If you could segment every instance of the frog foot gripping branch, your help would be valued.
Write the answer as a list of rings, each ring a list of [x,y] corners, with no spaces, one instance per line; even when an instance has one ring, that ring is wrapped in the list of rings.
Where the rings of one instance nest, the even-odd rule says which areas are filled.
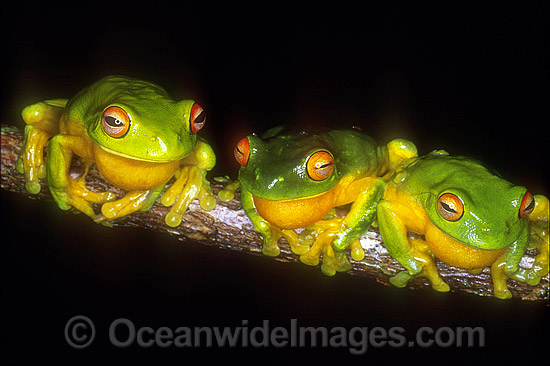
[[[318,134],[301,133],[293,135],[274,134],[269,131],[261,138],[253,134],[239,141],[234,151],[236,160],[241,164],[238,177],[241,187],[241,201],[243,208],[257,230],[263,237],[263,254],[276,257],[281,252],[277,242],[282,236],[288,241],[293,252],[299,255],[302,262],[311,265],[317,265],[323,256],[321,268],[326,275],[334,275],[336,271],[344,271],[351,268],[345,252],[350,247],[354,259],[361,259],[364,255],[358,240],[370,226],[376,215],[376,206],[383,193],[385,182],[399,163],[416,155],[416,147],[409,141],[400,139],[391,141],[387,146],[377,146],[372,138],[356,130],[333,130]],[[333,208],[351,204],[351,209],[344,218],[326,216]],[[306,229],[299,235],[293,230],[304,227]]]
[[[49,189],[61,209],[75,208],[99,222],[116,219],[140,210],[145,211],[150,208],[162,192],[166,184],[175,176],[175,181],[163,195],[161,200],[164,205],[172,207],[165,220],[169,226],[178,226],[191,200],[198,198],[203,209],[211,209],[216,205],[209,184],[205,178],[206,172],[215,166],[215,155],[207,142],[197,137],[196,133],[204,126],[206,119],[203,109],[193,100],[173,101],[162,87],[149,82],[120,76],[108,76],[81,91],[71,99],[46,100],[26,107],[21,114],[26,124],[24,142],[16,164],[18,171],[25,174],[27,191],[37,194],[40,190],[39,179],[46,177]],[[110,184],[128,191],[126,195],[119,199],[111,192],[92,192],[86,187],[85,177],[91,163],[96,164],[99,171]],[[86,167],[83,174],[70,174],[73,155],[80,157]],[[101,214],[96,214],[91,204],[102,204]],[[43,152],[47,145],[49,158],[44,162]]]
[[[535,286],[548,271],[548,199],[541,195],[533,196],[523,187],[515,185],[493,174],[478,162],[465,157],[454,157],[441,150],[422,157],[412,159],[402,164],[386,185],[383,199],[379,202],[377,214],[379,228],[383,241],[389,252],[406,270],[389,279],[397,287],[404,287],[413,276],[422,276],[429,279],[434,289],[438,291],[449,291],[449,286],[440,278],[434,261],[434,257],[452,266],[476,273],[487,267],[491,268],[495,297],[508,298],[512,296],[505,281],[512,278]],[[537,248],[538,254],[531,269],[518,266],[528,247]],[[420,234],[423,238],[408,237],[409,232]]]

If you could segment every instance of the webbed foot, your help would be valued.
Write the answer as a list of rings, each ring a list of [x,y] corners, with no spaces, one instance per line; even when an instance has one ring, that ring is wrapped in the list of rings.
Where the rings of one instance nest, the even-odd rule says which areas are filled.
[[[300,256],[301,263],[314,266],[318,265],[322,255],[321,271],[328,276],[333,276],[337,272],[344,272],[350,270],[352,267],[345,251],[334,250],[332,244],[340,228],[343,219],[339,217],[322,220],[308,227],[304,233],[304,243],[311,239],[311,237],[316,235],[315,239],[309,250]],[[355,254],[357,254],[357,248],[355,248]]]
[[[105,220],[112,220],[123,217],[141,210],[144,211],[148,210],[158,195],[155,190],[146,190],[144,191],[132,191],[128,193],[122,198],[112,202],[104,203],[101,208],[101,214],[94,219],[98,222]]]
[[[112,201],[116,199],[116,195],[111,192],[94,192],[88,189],[86,185],[85,177],[85,173],[77,178],[69,177],[68,180],[68,186],[62,190],[54,187],[50,187],[50,190],[56,201],[61,209],[66,210],[70,209],[72,207],[82,212],[88,216],[94,218],[97,216],[92,206],[93,203],[100,204]],[[87,173],[90,164],[87,164],[86,171]]]
[[[205,179],[206,171],[194,165],[183,165],[176,174],[176,180],[166,191],[161,198],[161,202],[165,207],[173,206],[165,217],[165,221],[168,226],[175,227],[179,226],[182,220],[183,215],[186,211],[190,203],[196,198],[198,199],[202,209],[207,210],[212,210],[216,205],[216,201],[211,191],[209,182]]]
[[[422,239],[409,237],[408,239],[411,247],[411,254],[413,266],[411,266],[408,270],[400,272],[389,279],[390,283],[395,286],[401,288],[406,286],[410,280],[416,277],[423,277],[429,280],[433,289],[439,292],[446,292],[450,291],[450,287],[443,280],[439,275],[438,271],[433,258],[429,250],[427,243]]]

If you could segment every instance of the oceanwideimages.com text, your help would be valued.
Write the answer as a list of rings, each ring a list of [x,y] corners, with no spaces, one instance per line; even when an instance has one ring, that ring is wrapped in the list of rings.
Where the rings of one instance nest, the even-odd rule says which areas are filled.
[[[223,347],[284,348],[347,348],[351,354],[358,355],[366,353],[369,348],[432,347],[448,348],[453,347],[485,347],[485,332],[483,327],[419,327],[412,335],[405,328],[396,326],[391,328],[359,326],[349,328],[336,326],[332,327],[301,325],[297,319],[291,319],[286,326],[273,326],[269,320],[258,322],[241,321],[241,325],[232,327],[202,326],[189,327],[185,326],[172,327],[168,326],[153,327],[136,324],[128,318],[117,318],[109,324],[108,333],[104,335],[114,347],[121,348],[133,347],[148,348],[154,347],[163,348]],[[70,319],[65,326],[65,337],[68,344],[76,349],[91,346],[96,336],[95,326],[89,318],[79,315]]]

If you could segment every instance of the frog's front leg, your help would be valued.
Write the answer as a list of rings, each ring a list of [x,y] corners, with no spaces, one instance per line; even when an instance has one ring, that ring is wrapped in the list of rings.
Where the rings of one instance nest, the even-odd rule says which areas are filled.
[[[352,205],[350,210],[343,220],[339,218],[335,219],[323,220],[309,228],[316,232],[320,233],[317,237],[309,252],[301,256],[301,261],[306,264],[316,265],[319,261],[319,256],[323,254],[322,270],[325,274],[332,275],[337,271],[344,271],[349,270],[351,266],[344,252],[351,244],[352,248],[351,255],[354,260],[362,260],[364,256],[364,252],[359,245],[352,245],[368,230],[376,216],[377,205],[382,197],[384,191],[385,183],[381,178],[374,177],[363,181],[363,189]]]
[[[216,205],[216,201],[211,190],[210,184],[206,178],[206,173],[214,167],[215,163],[215,156],[213,150],[207,142],[199,138],[194,151],[182,160],[182,165],[175,175],[176,179],[174,183],[165,191],[161,197],[161,202],[165,207],[173,206],[165,218],[167,226],[176,227],[180,225],[183,215],[186,211],[190,203],[196,198],[198,199],[202,209],[207,210],[212,210]]]
[[[513,297],[507,287],[506,281],[508,278],[524,282],[535,287],[540,282],[541,278],[549,273],[549,265],[548,258],[549,254],[548,219],[548,215],[549,201],[544,195],[535,195],[536,207],[529,217],[529,230],[521,235],[495,262],[491,267],[491,272],[494,288],[494,295],[499,298],[506,299]],[[525,268],[519,267],[519,263],[525,252],[528,247],[538,250],[534,262],[531,268]]]
[[[53,197],[61,209],[67,210],[73,207],[93,218],[96,216],[91,203],[103,203],[114,200],[117,197],[111,192],[103,192],[99,193],[91,191],[86,187],[85,177],[92,162],[85,161],[85,169],[83,173],[77,174],[71,174],[70,170],[72,161],[73,151],[78,151],[80,147],[85,146],[85,144],[82,137],[66,135],[55,135],[50,140],[48,148],[47,173],[48,186]]]
[[[67,100],[65,99],[60,99],[41,102],[25,107],[22,112],[22,117],[26,124],[23,144],[18,156],[16,164],[16,168],[20,173],[25,174],[26,188],[29,192],[35,194],[39,193],[41,187],[38,180],[46,177],[46,166],[44,162],[43,153],[49,139],[54,135],[58,133],[59,120],[64,110]]]
[[[333,243],[336,250],[344,250],[354,241],[364,234],[370,227],[376,216],[377,206],[384,193],[385,182],[382,178],[373,178],[365,182],[364,189],[354,202],[349,212],[344,219]]]
[[[255,230],[259,232],[263,239],[262,253],[267,256],[274,257],[280,255],[280,249],[278,245],[278,241],[281,236],[281,231],[275,227],[258,214],[254,202],[253,195],[241,185],[241,203],[244,210],[254,226]]]

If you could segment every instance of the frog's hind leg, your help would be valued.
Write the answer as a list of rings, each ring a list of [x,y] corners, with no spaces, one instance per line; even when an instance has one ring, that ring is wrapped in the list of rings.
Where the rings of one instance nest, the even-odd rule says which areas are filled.
[[[23,109],[22,116],[26,124],[23,144],[18,156],[16,164],[16,168],[20,173],[25,174],[26,184],[26,189],[31,193],[36,194],[40,191],[41,187],[38,180],[46,177],[46,167],[44,162],[43,151],[49,140],[52,136],[58,133],[59,120],[64,110],[67,100],[65,99],[57,99],[36,103]]]
[[[106,219],[111,220],[126,216],[137,211],[146,211],[150,209],[160,194],[165,185],[161,186],[151,190],[137,191],[128,192],[125,196],[115,201],[104,203],[101,208],[101,215],[96,216],[94,219],[96,222],[100,222]]]
[[[440,292],[448,292],[450,288],[439,275],[435,262],[427,244],[423,239],[409,237],[408,239],[411,244],[413,256],[423,269],[418,275],[419,276],[427,278],[430,282],[433,289]]]
[[[407,229],[403,223],[393,212],[398,210],[400,204],[390,201],[382,200],[378,206],[378,219],[380,232],[385,245],[391,256],[397,260],[406,270],[397,274],[389,279],[390,283],[397,287],[405,287],[413,277],[420,276],[427,278],[431,283],[433,289],[441,292],[445,292],[450,290],[449,286],[443,281],[439,275],[433,258],[425,241],[419,238],[413,238],[408,236]]]
[[[83,143],[80,137],[65,135],[55,135],[50,140],[48,148],[47,174],[48,186],[53,197],[61,209],[67,210],[73,207],[84,213],[92,218],[96,216],[91,203],[102,203],[113,200],[117,197],[111,192],[94,192],[89,190],[86,186],[85,178],[92,162],[84,160],[84,171],[77,174],[71,171],[71,166],[73,150],[82,145]]]
[[[383,179],[388,179],[393,173],[400,164],[408,159],[413,158],[418,156],[417,149],[414,143],[408,140],[404,139],[394,139],[387,144],[386,147],[388,154],[386,166],[387,171]]]

